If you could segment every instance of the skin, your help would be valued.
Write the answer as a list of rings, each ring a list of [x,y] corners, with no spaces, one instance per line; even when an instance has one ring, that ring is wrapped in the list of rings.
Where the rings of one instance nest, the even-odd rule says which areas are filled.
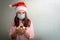
[[[26,13],[25,12],[24,10],[20,10],[17,12],[17,16],[18,14],[22,15]]]

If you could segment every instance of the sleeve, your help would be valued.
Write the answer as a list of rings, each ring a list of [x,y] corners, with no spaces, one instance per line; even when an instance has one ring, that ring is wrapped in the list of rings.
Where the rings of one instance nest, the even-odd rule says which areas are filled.
[[[28,34],[29,32],[30,38],[31,39],[35,40],[34,39],[34,30],[32,22],[31,23],[31,24],[29,28],[27,30]]]
[[[11,40],[11,35],[14,31],[14,27],[13,29],[14,25],[14,23],[12,22],[10,23],[9,32],[8,30],[9,34],[9,39]]]

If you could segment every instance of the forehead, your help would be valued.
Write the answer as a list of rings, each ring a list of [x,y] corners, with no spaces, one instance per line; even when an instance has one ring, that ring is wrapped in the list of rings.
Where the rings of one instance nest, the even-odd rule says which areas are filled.
[[[26,12],[24,10],[20,10],[17,12]]]

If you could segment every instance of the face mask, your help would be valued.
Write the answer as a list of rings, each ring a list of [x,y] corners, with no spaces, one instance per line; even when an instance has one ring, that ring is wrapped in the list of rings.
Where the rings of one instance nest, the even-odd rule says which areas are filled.
[[[18,18],[22,20],[23,19],[25,18],[25,14],[19,15],[21,14],[18,14]]]

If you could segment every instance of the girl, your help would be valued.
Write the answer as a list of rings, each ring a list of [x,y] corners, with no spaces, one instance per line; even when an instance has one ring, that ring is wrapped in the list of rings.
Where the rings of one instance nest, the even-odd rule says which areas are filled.
[[[16,11],[16,15],[13,22],[11,24],[9,32],[9,36],[10,40],[34,40],[34,32],[33,25],[31,21],[27,16],[27,11],[28,13],[27,8],[24,2],[18,2],[9,6],[12,7],[10,6],[15,7]]]

